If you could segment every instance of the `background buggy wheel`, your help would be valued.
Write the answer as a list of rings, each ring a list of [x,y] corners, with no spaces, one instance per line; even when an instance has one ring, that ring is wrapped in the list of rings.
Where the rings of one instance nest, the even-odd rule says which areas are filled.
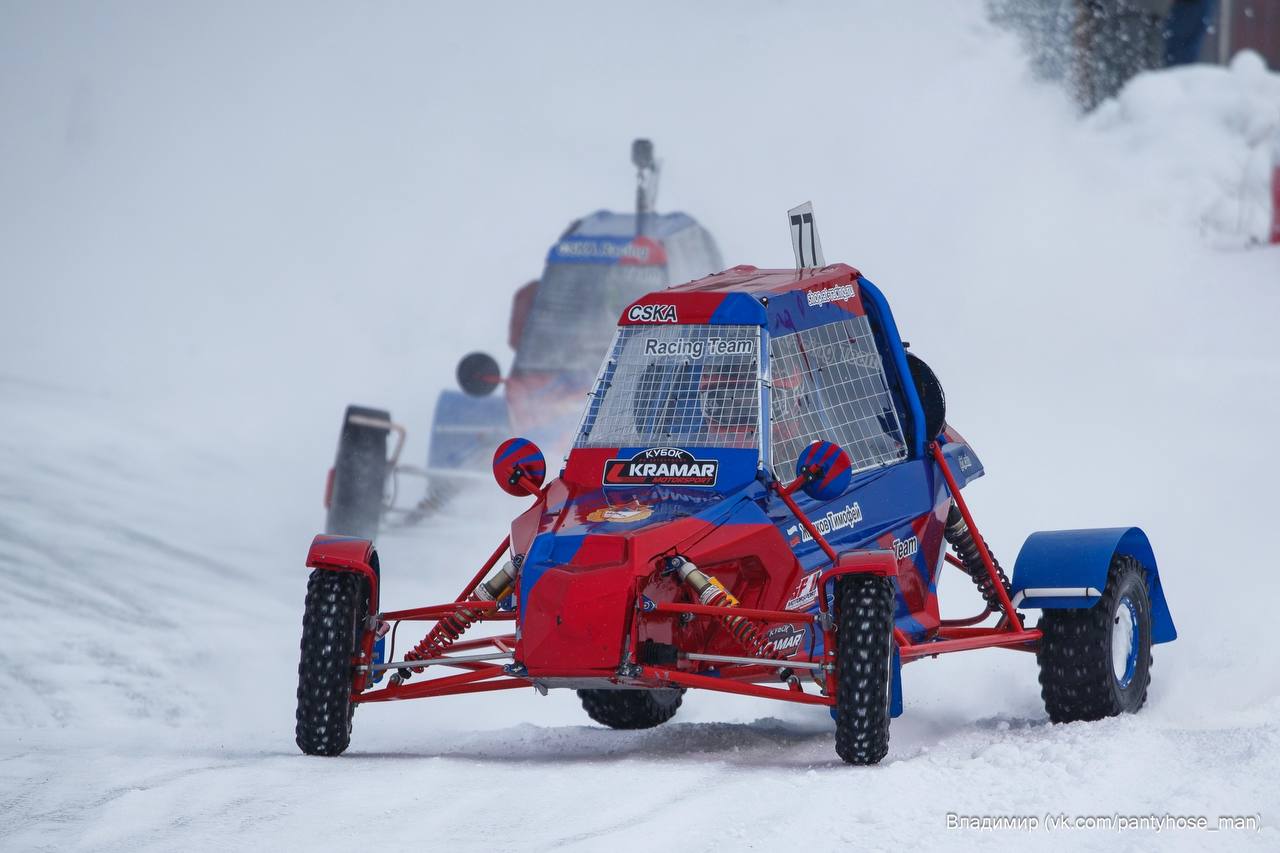
[[[888,753],[892,667],[894,594],[891,581],[877,576],[853,575],[838,580],[836,606],[836,752],[847,763],[864,765],[877,763]]]
[[[296,743],[305,754],[333,756],[342,753],[349,745],[355,704],[353,700],[353,658],[360,650],[364,618],[368,611],[368,582],[358,574],[317,569],[309,577],[303,622],[296,717]]]
[[[638,729],[651,728],[666,722],[674,716],[681,704],[684,688],[674,689],[585,689],[576,691],[585,710],[594,721],[615,729]]]
[[[384,421],[390,421],[390,412],[352,405],[348,407],[344,416],[334,469],[332,490],[325,529],[325,533],[352,536],[372,540],[376,537],[383,509],[387,473],[387,429],[351,423],[352,415]]]
[[[1103,596],[1090,609],[1046,610],[1038,625],[1044,635],[1037,655],[1044,703],[1051,720],[1055,723],[1098,719],[1138,710],[1145,702],[1152,660],[1150,602],[1143,567],[1134,557],[1119,555],[1113,558]]]

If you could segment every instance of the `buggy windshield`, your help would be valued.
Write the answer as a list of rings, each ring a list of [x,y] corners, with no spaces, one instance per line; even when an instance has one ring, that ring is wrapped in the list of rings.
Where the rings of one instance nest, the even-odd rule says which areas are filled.
[[[619,314],[628,304],[648,292],[660,289],[667,284],[665,267],[624,264],[559,263],[547,265],[521,336],[514,363],[515,371],[579,371],[596,365],[606,351]]]
[[[760,328],[756,326],[725,326],[640,325],[620,328],[591,395],[575,447],[695,446],[750,449],[760,446],[759,363]]]

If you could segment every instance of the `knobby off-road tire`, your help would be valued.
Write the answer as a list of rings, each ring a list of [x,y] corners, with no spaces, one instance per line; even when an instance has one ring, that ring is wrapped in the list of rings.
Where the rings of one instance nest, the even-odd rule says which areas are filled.
[[[1118,555],[1112,560],[1103,596],[1089,609],[1046,610],[1037,627],[1044,633],[1037,656],[1044,704],[1052,722],[1090,721],[1138,710],[1145,703],[1152,663],[1150,599],[1142,566],[1134,557]]]
[[[356,415],[389,422],[390,414],[386,411],[349,405],[344,417],[334,469],[333,488],[324,531],[329,534],[352,536],[371,540],[375,539],[382,515],[387,474],[387,452],[388,430],[350,423],[350,417]]]
[[[353,675],[353,657],[358,653],[364,619],[368,610],[368,582],[355,573],[314,570],[309,579],[304,613],[296,713],[296,743],[305,754],[332,756],[342,753],[349,746],[355,705],[352,695]]]
[[[585,710],[592,720],[614,729],[640,729],[651,728],[666,722],[674,716],[681,705],[684,689],[620,689],[616,690],[600,689],[584,689],[577,692]]]
[[[836,751],[843,760],[851,764],[866,765],[878,763],[887,753],[889,741],[894,598],[892,582],[877,576],[855,575],[839,579],[837,587],[836,612],[836,669],[837,683],[836,704]]]

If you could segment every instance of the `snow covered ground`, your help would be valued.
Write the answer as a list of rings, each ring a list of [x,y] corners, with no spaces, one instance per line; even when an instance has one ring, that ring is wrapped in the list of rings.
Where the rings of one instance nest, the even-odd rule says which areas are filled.
[[[1239,249],[1259,227],[1258,146],[1280,123],[1280,79],[1250,62],[1141,77],[1117,101],[1082,121],[1059,90],[1031,79],[1015,40],[984,23],[980,2],[648,5],[644,10],[532,4],[498,10],[314,7],[29,4],[0,11],[0,724],[0,850],[348,849],[357,843],[470,850],[987,848],[1015,843],[1051,848],[1280,847],[1280,671],[1269,622],[1280,584],[1270,542],[1280,379],[1280,249]],[[990,475],[968,491],[988,539],[1007,563],[1032,529],[1140,523],[1152,536],[1181,639],[1156,649],[1150,702],[1141,714],[1090,725],[1049,726],[1031,657],[993,650],[914,664],[905,673],[906,714],[894,723],[889,758],[877,769],[850,769],[836,761],[826,712],[692,693],[674,722],[646,733],[616,733],[590,725],[571,693],[511,693],[361,708],[350,753],[336,761],[299,756],[291,737],[305,547],[323,519],[318,501],[344,404],[384,404],[416,429],[407,452],[421,456],[430,406],[462,352],[503,349],[509,294],[538,271],[546,246],[575,215],[630,202],[629,140],[650,134],[666,162],[660,207],[689,210],[716,233],[728,263],[790,266],[783,210],[811,197],[829,258],[854,262],[889,294],[902,331],[947,386],[951,421],[977,446]],[[452,595],[522,504],[493,490],[464,497],[433,523],[382,542],[386,602],[412,604]],[[1251,815],[1261,831],[948,830],[946,815]],[[944,608],[967,611],[969,592],[953,577],[943,586]]]

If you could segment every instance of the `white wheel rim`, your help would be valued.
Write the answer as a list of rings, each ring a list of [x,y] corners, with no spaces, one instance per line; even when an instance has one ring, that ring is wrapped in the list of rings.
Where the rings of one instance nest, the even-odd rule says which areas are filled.
[[[1120,687],[1127,687],[1132,680],[1136,669],[1139,637],[1137,611],[1132,601],[1126,596],[1121,599],[1113,615],[1111,641],[1111,651],[1113,674]]]

